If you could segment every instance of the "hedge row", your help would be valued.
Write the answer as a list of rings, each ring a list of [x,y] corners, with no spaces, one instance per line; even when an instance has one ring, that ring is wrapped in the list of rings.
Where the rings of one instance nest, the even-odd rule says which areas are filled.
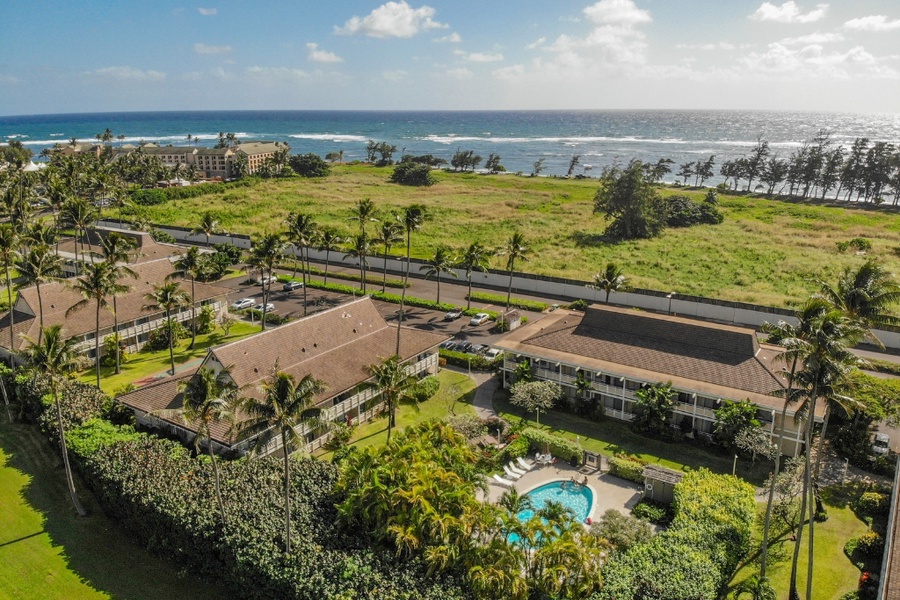
[[[526,427],[520,433],[522,437],[528,439],[531,451],[543,453],[549,451],[555,458],[569,462],[577,465],[581,463],[583,456],[583,452],[580,446],[576,443],[563,437],[546,432],[542,430],[530,427]]]
[[[471,367],[474,370],[478,370],[485,371],[494,369],[503,359],[499,356],[492,361],[485,358],[484,356],[448,350],[439,348],[439,357],[446,359],[447,363],[460,367],[467,368]]]
[[[706,468],[687,473],[675,489],[674,518],[670,527],[646,543],[639,544],[622,553],[614,553],[604,568],[604,588],[592,600],[637,600],[641,598],[652,598],[656,600],[715,600],[738,564],[749,551],[751,531],[756,517],[756,505],[752,486],[732,476],[711,474]]]
[[[609,459],[610,474],[639,484],[644,484],[643,470],[645,466],[644,462],[625,456],[614,456]]]
[[[516,308],[538,312],[542,312],[550,306],[546,303],[518,298],[510,298],[510,306]],[[491,303],[506,306],[506,296],[502,295],[480,292],[473,292],[467,297],[474,301]]]
[[[338,271],[328,271],[328,278],[350,281],[361,282],[363,278],[357,274]],[[386,287],[393,288],[404,288],[404,280],[388,278],[385,283]],[[368,286],[381,286],[383,282],[382,278],[377,276],[367,275],[366,280]],[[307,270],[311,275],[325,276],[325,270],[312,266]],[[302,278],[298,277],[279,276],[278,280],[284,282],[292,280],[302,281]],[[285,262],[281,264],[281,268],[293,270],[294,266],[292,262]],[[370,274],[375,272],[369,271]]]

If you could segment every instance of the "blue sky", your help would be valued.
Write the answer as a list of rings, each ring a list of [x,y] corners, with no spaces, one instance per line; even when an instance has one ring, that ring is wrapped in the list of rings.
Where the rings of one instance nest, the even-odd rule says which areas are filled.
[[[572,1],[445,0],[385,2],[293,0],[226,1],[204,0],[199,4],[166,1],[39,2],[32,0],[4,0],[0,5],[0,111],[1,115],[132,110],[249,109],[530,109],[707,108],[898,112],[900,93],[900,1],[864,0],[766,2],[737,0],[626,0]]]

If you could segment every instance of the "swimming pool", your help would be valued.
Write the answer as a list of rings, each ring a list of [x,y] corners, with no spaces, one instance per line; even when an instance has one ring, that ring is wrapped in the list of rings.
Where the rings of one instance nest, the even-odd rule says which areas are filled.
[[[593,493],[589,487],[576,484],[566,481],[559,480],[548,483],[534,489],[525,494],[531,499],[534,509],[521,511],[517,514],[517,518],[524,522],[529,520],[534,514],[545,506],[548,501],[554,501],[562,504],[573,511],[576,520],[584,523],[590,514],[593,504]]]

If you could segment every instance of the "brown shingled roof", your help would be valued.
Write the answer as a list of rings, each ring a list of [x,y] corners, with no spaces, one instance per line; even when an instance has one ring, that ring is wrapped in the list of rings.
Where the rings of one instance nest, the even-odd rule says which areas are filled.
[[[246,389],[248,394],[259,393],[255,390],[270,373],[277,360],[279,369],[299,379],[309,373],[325,383],[326,391],[316,399],[321,402],[355,386],[370,377],[366,367],[394,354],[396,347],[396,326],[387,324],[368,296],[328,310],[314,314],[299,320],[211,350],[209,355],[222,365],[231,367],[231,377],[237,385]],[[432,348],[449,338],[445,335],[404,327],[401,338],[401,359],[406,360]]]

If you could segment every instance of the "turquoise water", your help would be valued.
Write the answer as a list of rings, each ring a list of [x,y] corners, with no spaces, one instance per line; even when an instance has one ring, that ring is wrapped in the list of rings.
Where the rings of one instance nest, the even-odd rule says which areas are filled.
[[[562,504],[573,511],[576,521],[583,522],[589,516],[593,502],[593,493],[587,486],[575,485],[568,481],[554,481],[534,489],[527,494],[534,506],[534,510],[525,510],[518,513],[517,518],[524,522],[529,520],[535,513],[545,507],[548,501],[554,501]]]

